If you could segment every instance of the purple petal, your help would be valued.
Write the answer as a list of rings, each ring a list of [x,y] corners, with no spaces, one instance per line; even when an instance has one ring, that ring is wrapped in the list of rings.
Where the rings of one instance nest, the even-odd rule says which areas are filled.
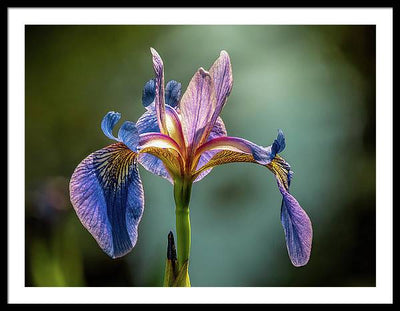
[[[139,143],[139,135],[135,123],[126,120],[120,128],[118,135],[119,140],[123,142],[126,146],[132,150],[132,151],[137,152],[137,148]]]
[[[167,83],[165,90],[165,99],[166,105],[168,105],[174,108],[178,106],[181,94],[181,83],[178,82],[174,80],[172,80]]]
[[[208,138],[208,141],[215,138],[224,136],[228,135],[223,121],[221,117],[218,117],[216,122]],[[197,167],[197,169],[198,169],[207,163],[216,153],[220,151],[221,150],[212,150],[210,151],[206,151],[201,154]],[[194,181],[195,182],[199,181],[204,178],[207,174],[211,172],[212,168],[203,171],[198,175]]]
[[[156,86],[155,83],[155,79],[150,79],[145,85],[142,92],[142,102],[143,106],[147,108],[150,105],[154,102],[155,94],[155,90]]]
[[[169,174],[163,163],[160,159],[153,155],[145,153],[138,155],[138,161],[145,169],[154,174],[163,177],[172,182],[172,179]],[[160,132],[154,105],[150,105],[148,109],[138,120],[136,124],[139,134],[152,133],[150,132],[158,133]]]
[[[164,79],[164,75],[163,62],[161,58],[155,49],[151,48],[151,52],[153,57],[153,66],[155,73],[155,98],[154,100],[155,104],[156,114],[161,133],[167,134],[165,115],[165,108]]]
[[[116,124],[117,124],[121,117],[121,114],[117,112],[111,111],[104,116],[104,117],[101,123],[101,127],[104,134],[110,139],[118,141],[118,140],[112,133],[112,131]]]
[[[228,53],[225,51],[221,51],[219,58],[214,62],[209,71],[214,83],[215,88],[216,104],[215,109],[211,118],[209,127],[212,128],[217,119],[221,112],[232,89],[233,84],[233,80],[232,69],[230,59]]]
[[[139,155],[138,160],[140,164],[142,164],[145,169],[156,175],[163,177],[172,182],[172,179],[165,166],[161,160],[155,156],[151,154],[144,153]],[[139,134],[154,133],[159,133],[159,127],[157,119],[154,105],[150,105],[147,110],[138,120],[136,124]],[[169,105],[165,105],[166,111],[166,116],[172,121],[179,119],[174,108],[170,107]],[[173,138],[182,136],[182,131],[179,124],[174,134],[173,129],[170,129],[171,133],[170,134]],[[178,142],[180,140],[177,138]]]
[[[301,207],[297,200],[289,193],[277,177],[277,181],[279,189],[283,197],[281,208],[281,222],[284,230],[288,253],[293,265],[297,267],[306,265],[310,258],[312,239],[312,227],[311,222],[307,214]]]
[[[214,87],[212,79],[209,73],[200,68],[192,78],[186,91],[182,97],[180,105],[180,109],[182,122],[182,126],[186,144],[188,146],[189,152],[194,151],[197,145],[205,141],[205,132],[215,109],[216,104]]]
[[[136,244],[138,232],[137,228],[143,213],[144,205],[144,193],[136,162],[136,154],[121,143],[116,143],[92,153],[79,164],[72,175],[70,183],[70,196],[72,204],[83,226],[90,232],[104,252],[113,258],[120,257],[129,252]]]
[[[196,152],[197,157],[207,151],[216,150],[228,150],[240,153],[251,155],[254,159],[254,161],[262,165],[268,164],[272,161],[273,157],[271,155],[271,146],[265,147],[260,146],[242,138],[225,136],[221,136],[210,140],[204,144],[199,147]]]

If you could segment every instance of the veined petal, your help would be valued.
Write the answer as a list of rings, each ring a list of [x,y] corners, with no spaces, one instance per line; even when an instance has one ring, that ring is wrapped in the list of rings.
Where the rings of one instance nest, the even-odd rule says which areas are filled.
[[[223,121],[221,117],[218,117],[216,122],[208,138],[208,140],[227,135],[227,132]],[[206,151],[202,153],[199,160],[197,165],[197,169],[201,168],[204,165],[217,153],[221,150],[209,150],[211,151]],[[204,178],[207,174],[211,172],[212,168],[209,168],[209,169],[202,171],[197,177],[193,182],[197,182]]]
[[[144,193],[136,162],[137,154],[121,143],[116,143],[92,153],[79,164],[72,175],[70,183],[70,194],[71,202],[80,220],[86,229],[90,232],[104,252],[113,258],[122,256],[129,252],[136,244],[138,232],[137,228],[143,213],[144,205]]]
[[[154,105],[150,105],[147,110],[138,120],[136,124],[139,134],[153,133],[142,137],[141,142],[143,144],[152,138],[159,138],[162,140],[167,140],[165,147],[174,149],[178,149],[179,147],[173,140],[176,140],[179,144],[183,145],[183,136],[179,118],[175,110],[168,105],[165,106],[166,110],[166,122],[169,134],[172,138],[172,141],[167,135],[157,136],[152,135],[155,133],[159,133],[159,128]],[[141,153],[138,158],[140,164],[146,169],[152,173],[167,179],[172,183],[172,179],[163,162],[157,157],[149,153]],[[160,147],[158,142],[158,147]]]
[[[215,87],[216,99],[216,108],[217,118],[221,111],[224,104],[232,89],[233,83],[232,69],[230,60],[229,56],[227,52],[222,50],[219,57],[214,63],[210,69],[209,72],[214,82]]]
[[[181,121],[186,144],[190,153],[194,151],[195,148],[206,140],[206,132],[208,123],[209,123],[216,106],[215,91],[212,79],[209,73],[202,68],[200,68],[195,74],[191,80],[186,91],[182,97],[180,104]]]
[[[146,83],[142,92],[142,102],[143,106],[147,108],[151,104],[154,102],[155,95],[156,85],[155,79],[151,79]]]
[[[233,84],[233,80],[232,69],[230,59],[228,53],[225,51],[221,51],[219,58],[214,62],[209,71],[210,74],[214,83],[215,89],[216,105],[207,129],[207,136],[212,129],[226,102],[226,100],[230,93],[232,89]]]
[[[136,125],[139,134],[149,133],[153,132],[156,133],[160,133],[158,122],[154,105],[151,105],[147,107],[148,110],[137,120]]]
[[[283,198],[281,208],[281,222],[283,226],[289,256],[293,265],[297,267],[306,265],[310,257],[312,238],[312,224],[307,214],[301,207],[297,200],[289,193],[289,189],[292,175],[289,164],[277,154],[272,161],[265,166],[273,172],[277,180],[278,186]],[[261,164],[250,154],[229,150],[223,150],[214,155],[207,163],[197,170],[193,177],[196,178],[203,172],[218,165],[236,162],[247,162]]]
[[[172,80],[167,83],[165,91],[165,99],[166,105],[168,105],[171,107],[175,108],[179,103],[180,98],[181,94],[181,83],[178,82],[174,80]]]
[[[139,136],[140,138],[140,144],[139,149],[141,150],[147,147],[166,148],[174,149],[176,152],[180,153],[180,147],[170,136],[159,133],[146,133]]]
[[[247,162],[254,163],[258,164],[254,159],[252,155],[250,154],[236,151],[228,150],[223,150],[218,152],[207,162],[207,163],[198,169],[196,171],[193,175],[194,180],[195,179],[203,172],[209,169],[219,165],[231,163],[242,162]]]
[[[165,88],[165,104],[170,106],[174,108],[178,105],[180,99],[181,93],[181,83],[174,80],[170,80],[167,84]],[[156,86],[155,79],[152,79],[146,83],[143,90],[142,95],[142,102],[143,106],[147,108],[154,102],[156,90]]]
[[[101,123],[101,127],[104,134],[110,139],[118,141],[118,140],[112,133],[112,131],[116,124],[117,124],[121,117],[121,114],[117,112],[111,111],[104,116],[104,117]]]
[[[176,176],[181,175],[183,167],[183,163],[182,158],[178,144],[173,139],[166,135],[159,133],[148,133],[140,135],[139,161],[148,170],[171,181]],[[150,158],[140,156],[143,154],[148,154],[156,157],[162,162],[154,161]],[[168,174],[165,174],[164,167]]]
[[[274,141],[271,148],[271,156],[274,157],[275,157],[275,155],[283,151],[286,145],[285,142],[285,138],[283,133],[282,130],[279,129],[278,131],[278,135],[276,139]]]
[[[165,118],[165,108],[164,85],[164,75],[163,62],[161,58],[155,49],[151,48],[152,57],[153,61],[153,67],[156,75],[155,80],[155,106],[157,118],[160,130],[162,134],[167,134],[166,122]]]
[[[242,153],[246,155],[251,155],[254,161],[260,164],[265,165],[269,163],[272,159],[271,152],[271,146],[265,147],[259,146],[245,139],[236,137],[222,136],[210,140],[204,144],[199,147],[196,151],[195,158],[196,159],[202,154],[207,151],[216,150],[223,150],[232,151],[238,153]]]
[[[119,140],[123,142],[126,146],[132,150],[132,151],[137,152],[137,148],[139,143],[139,135],[135,123],[126,120],[120,128],[118,135]]]
[[[259,146],[249,141],[241,138],[225,136],[221,136],[211,139],[196,150],[195,159],[205,152],[216,150],[220,150],[210,160],[208,163],[201,167],[197,166],[197,170],[195,174],[196,177],[205,170],[218,165],[235,162],[250,162],[257,163],[264,166],[268,165],[275,158],[281,158],[276,155],[272,156],[272,148],[278,149],[282,151],[285,145],[284,133],[279,129],[277,139],[275,139],[273,144],[266,147]]]
[[[279,189],[283,198],[281,206],[281,222],[284,230],[286,243],[289,256],[293,265],[297,267],[306,265],[310,257],[313,231],[311,222],[306,212],[301,207],[297,200],[289,193],[289,189],[292,172],[290,170],[290,166],[280,157],[274,160],[267,166],[275,175]]]

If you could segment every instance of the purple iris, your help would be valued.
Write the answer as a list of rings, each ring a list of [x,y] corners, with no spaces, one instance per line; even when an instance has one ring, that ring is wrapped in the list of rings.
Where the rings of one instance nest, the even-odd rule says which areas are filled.
[[[101,124],[104,134],[117,142],[92,153],[80,163],[73,173],[70,183],[71,202],[80,220],[96,240],[103,251],[113,258],[123,256],[133,248],[137,240],[137,229],[144,210],[144,193],[138,169],[138,163],[149,171],[170,181],[175,187],[175,199],[181,198],[178,185],[184,185],[190,189],[193,182],[201,180],[217,165],[235,162],[249,162],[258,164],[267,168],[275,175],[279,189],[283,198],[281,208],[281,220],[284,230],[288,252],[294,266],[303,266],[309,261],[312,239],[312,226],[309,218],[298,202],[289,192],[292,172],[288,163],[278,155],[285,147],[285,138],[281,130],[271,146],[263,147],[242,138],[228,136],[220,114],[231,91],[233,82],[231,65],[228,53],[224,50],[208,71],[201,68],[194,74],[185,92],[181,98],[181,84],[175,81],[169,81],[164,88],[164,71],[162,59],[155,50],[151,48],[155,78],[146,83],[143,92],[142,101],[147,111],[135,122],[125,121],[120,128],[116,138],[112,131],[121,116],[115,112],[109,112],[104,118]]]

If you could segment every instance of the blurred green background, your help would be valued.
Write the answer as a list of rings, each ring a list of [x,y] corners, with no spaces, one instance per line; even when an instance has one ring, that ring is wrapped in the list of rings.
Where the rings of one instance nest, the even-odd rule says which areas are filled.
[[[375,286],[375,26],[77,26],[26,26],[25,90],[26,228],[26,286],[161,286],[165,262],[167,234],[176,227],[171,183],[140,168],[145,191],[145,210],[139,229],[139,239],[133,251],[123,258],[113,260],[107,257],[80,223],[69,201],[68,185],[71,174],[80,161],[90,153],[112,143],[101,133],[100,122],[105,114],[112,110],[122,112],[122,120],[136,121],[144,111],[141,102],[142,86],[154,76],[149,48],[154,47],[164,59],[166,81],[173,79],[181,82],[183,91],[198,67],[209,68],[223,48],[229,52],[233,66],[234,88],[222,113],[229,135],[243,137],[264,146],[272,143],[279,127],[285,132],[287,145],[282,155],[291,165],[295,173],[291,191],[312,219],[314,232],[312,255],[307,267],[297,268],[292,266],[287,254],[280,218],[281,197],[272,174],[259,166],[242,163],[217,167],[204,179],[193,187],[191,206],[192,241],[190,275],[193,286]]]

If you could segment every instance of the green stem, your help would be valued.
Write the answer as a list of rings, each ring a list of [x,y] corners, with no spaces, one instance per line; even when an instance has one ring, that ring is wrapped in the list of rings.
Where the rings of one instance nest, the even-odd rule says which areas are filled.
[[[176,206],[176,224],[177,246],[177,257],[179,269],[183,266],[185,262],[189,260],[191,239],[190,221],[189,208],[189,204],[192,184],[191,180],[176,180],[174,186],[174,195]]]

